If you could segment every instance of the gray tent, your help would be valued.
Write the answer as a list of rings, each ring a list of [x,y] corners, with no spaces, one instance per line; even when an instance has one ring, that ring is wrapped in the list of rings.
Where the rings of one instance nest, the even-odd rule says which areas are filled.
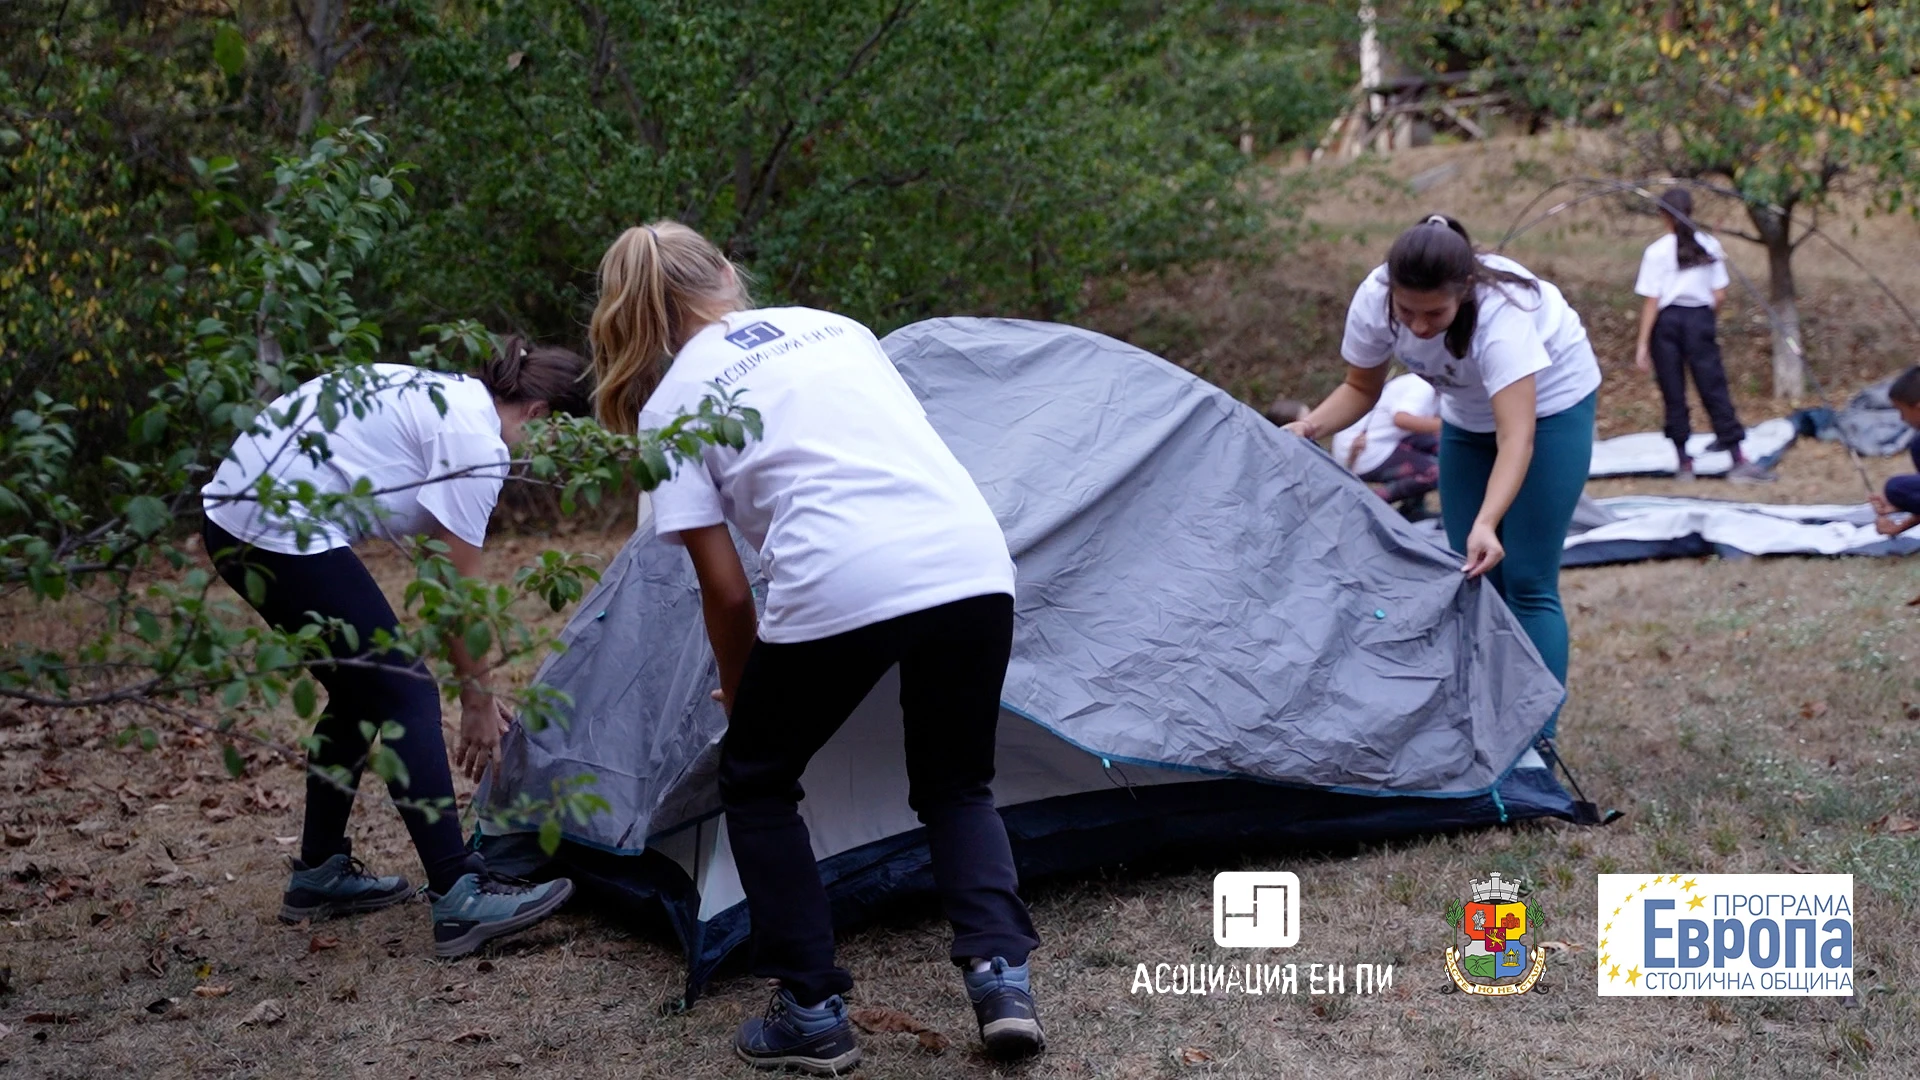
[[[1529,748],[1563,694],[1493,590],[1461,577],[1458,557],[1420,536],[1330,458],[1189,373],[1117,340],[1066,326],[1002,320],[942,319],[904,327],[883,345],[1000,518],[1019,569],[1016,644],[1003,698],[996,792],[1025,875],[1070,871],[1202,846],[1383,836],[1546,815],[1569,816],[1569,800]],[[649,522],[613,561],[537,678],[573,698],[569,725],[513,734],[479,806],[548,795],[555,783],[590,773],[612,810],[567,828],[560,863],[586,884],[657,901],[688,947],[693,993],[747,931],[712,774],[725,719],[707,695],[715,680],[694,577],[682,552],[653,540]],[[917,822],[907,807],[895,679],[889,675],[807,770],[803,809],[840,919],[930,884]],[[508,835],[487,838],[501,858],[528,848]]]

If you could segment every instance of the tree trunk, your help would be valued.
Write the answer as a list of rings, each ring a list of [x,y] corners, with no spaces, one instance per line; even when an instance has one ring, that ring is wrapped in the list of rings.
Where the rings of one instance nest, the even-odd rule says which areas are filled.
[[[1793,203],[1780,208],[1749,203],[1748,213],[1766,247],[1769,261],[1769,301],[1773,346],[1773,393],[1776,398],[1798,400],[1804,395],[1806,379],[1804,351],[1792,263],[1791,223]]]
[[[301,35],[306,46],[309,71],[302,97],[296,135],[303,142],[313,132],[324,109],[328,85],[334,68],[340,58],[335,45],[343,8],[343,0],[309,0]],[[297,16],[302,12],[298,4],[293,8]]]

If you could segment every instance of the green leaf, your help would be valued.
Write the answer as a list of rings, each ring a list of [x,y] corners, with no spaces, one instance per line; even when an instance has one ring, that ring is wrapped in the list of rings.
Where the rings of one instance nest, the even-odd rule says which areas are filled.
[[[171,515],[165,503],[155,496],[141,495],[128,500],[124,512],[130,528],[137,536],[151,537],[163,530],[171,520]]]
[[[385,200],[393,193],[393,182],[385,176],[376,175],[368,178],[368,190],[372,197],[378,200]]]
[[[152,728],[141,728],[138,737],[142,750],[151,751],[158,747],[159,741],[157,733]]]
[[[491,648],[493,641],[493,635],[490,627],[484,623],[475,623],[466,629],[463,639],[470,657],[476,660],[484,658]]]
[[[296,714],[305,719],[311,719],[317,711],[317,694],[315,685],[311,679],[303,677],[294,684],[292,691],[292,699]]]
[[[238,706],[247,697],[248,685],[240,680],[227,684],[222,693],[222,702],[225,707],[230,709]]]
[[[539,844],[544,853],[551,856],[557,852],[562,839],[562,829],[560,820],[556,817],[549,816],[542,822],[539,832]]]
[[[166,430],[168,423],[168,411],[166,405],[158,405],[144,412],[133,421],[130,432],[131,440],[138,446],[149,445],[158,441]]]
[[[223,764],[231,777],[237,779],[243,776],[245,771],[245,760],[230,742],[222,747]]]
[[[246,47],[244,38],[236,28],[230,25],[223,25],[215,33],[213,44],[213,58],[216,65],[228,76],[238,76],[244,69],[246,57]]]

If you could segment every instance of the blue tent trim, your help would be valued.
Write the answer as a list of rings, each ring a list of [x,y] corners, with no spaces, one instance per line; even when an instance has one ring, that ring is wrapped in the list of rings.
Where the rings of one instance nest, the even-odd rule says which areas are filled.
[[[1545,818],[1574,819],[1572,798],[1546,767],[1513,769],[1495,791],[1473,798],[1359,795],[1296,788],[1244,779],[1122,787],[1040,800],[1002,809],[1023,882],[1086,872],[1098,867],[1209,853],[1234,854],[1264,847],[1338,844],[1382,840]],[[690,1005],[748,938],[746,905],[737,904],[704,921],[698,919],[699,896],[693,882],[676,862],[658,853],[620,854],[566,841],[553,861],[547,860],[530,835],[481,839],[490,863],[506,873],[570,875],[583,890],[627,912],[641,912],[671,928],[685,950],[688,966],[684,1003]],[[834,855],[818,863],[838,929],[859,925],[902,899],[933,893],[930,856],[920,829]]]

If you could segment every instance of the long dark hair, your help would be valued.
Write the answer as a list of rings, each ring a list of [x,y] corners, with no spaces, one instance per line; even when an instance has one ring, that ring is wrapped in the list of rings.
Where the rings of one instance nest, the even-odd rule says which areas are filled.
[[[1538,294],[1540,285],[1531,278],[1485,265],[1477,255],[1467,230],[1458,220],[1443,214],[1433,214],[1400,235],[1390,249],[1387,260],[1389,283],[1393,286],[1423,292],[1449,289],[1460,297],[1458,312],[1445,333],[1445,345],[1452,357],[1465,358],[1477,325],[1479,286],[1523,285]],[[1389,325],[1397,325],[1389,294],[1388,313]]]
[[[1678,268],[1682,270],[1710,264],[1716,260],[1700,243],[1692,222],[1693,202],[1689,191],[1683,188],[1672,188],[1662,194],[1659,201],[1662,214],[1674,227]]]
[[[591,410],[585,376],[588,361],[566,348],[534,344],[515,334],[502,339],[497,350],[474,374],[499,402],[512,404],[543,401],[554,414],[585,415]]]

